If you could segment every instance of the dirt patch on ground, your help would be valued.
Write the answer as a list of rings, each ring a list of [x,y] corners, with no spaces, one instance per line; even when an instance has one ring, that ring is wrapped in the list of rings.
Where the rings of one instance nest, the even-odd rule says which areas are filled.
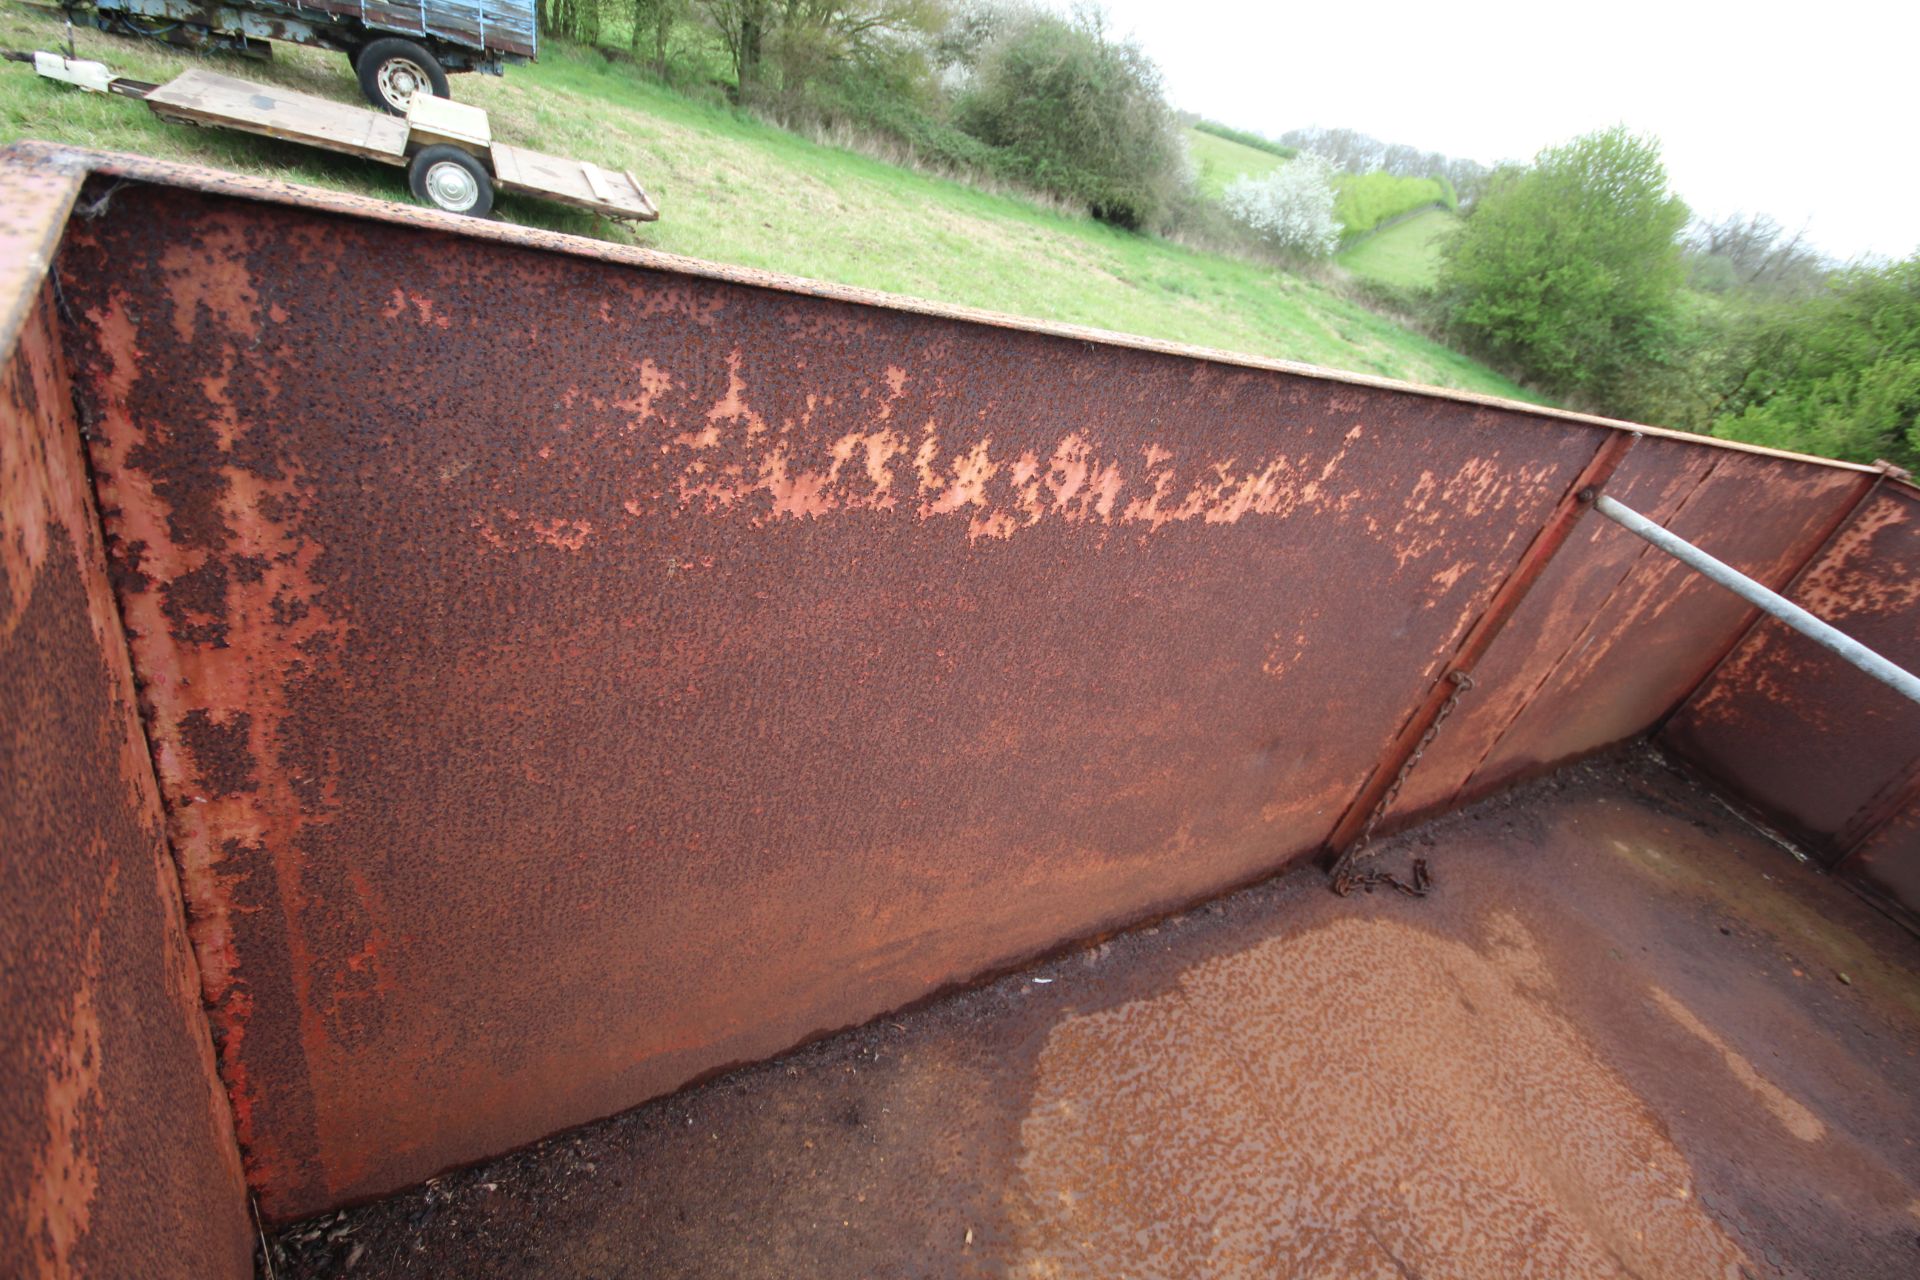
[[[1558,1010],[1554,979],[1535,939],[1513,916],[1495,913],[1476,942],[1451,941],[1397,920],[1345,919],[1198,964],[1168,994],[1065,1022],[1049,1036],[1021,1137],[1022,1275],[1563,1276],[1738,1276],[1743,1253],[1699,1206],[1691,1168],[1652,1113]]]

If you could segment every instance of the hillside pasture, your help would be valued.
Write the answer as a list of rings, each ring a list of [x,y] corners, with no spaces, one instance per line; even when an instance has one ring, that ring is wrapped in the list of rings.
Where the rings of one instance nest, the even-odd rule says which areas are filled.
[[[1459,215],[1443,209],[1427,209],[1365,236],[1339,254],[1336,261],[1358,278],[1400,289],[1426,289],[1437,283],[1442,247],[1459,226]]]
[[[694,101],[596,53],[549,39],[538,62],[499,77],[455,76],[455,97],[487,109],[498,138],[636,173],[663,211],[657,224],[621,224],[534,201],[502,198],[496,214],[506,220],[726,262],[1026,316],[1499,395],[1521,396],[1516,384],[1299,276],[1119,230],[1030,201],[993,193],[795,135],[722,105]],[[0,65],[0,141],[28,137],[178,160],[396,200],[408,199],[401,171],[280,141],[162,123],[136,101],[90,95],[36,77],[28,66]],[[280,45],[271,64],[183,52],[156,43],[77,30],[78,53],[140,79],[163,81],[194,65],[348,102],[361,101],[344,56]],[[0,8],[0,44],[14,48],[59,48],[62,24],[41,11]]]
[[[1184,132],[1194,166],[1196,185],[1201,195],[1218,200],[1232,182],[1241,176],[1261,177],[1288,162],[1285,158],[1272,152],[1256,149],[1214,134],[1191,128]]]

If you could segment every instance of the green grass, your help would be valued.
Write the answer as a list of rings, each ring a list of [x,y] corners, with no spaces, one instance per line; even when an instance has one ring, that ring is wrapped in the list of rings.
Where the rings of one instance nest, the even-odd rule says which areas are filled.
[[[1287,162],[1283,157],[1190,127],[1184,133],[1194,165],[1197,184],[1202,194],[1217,200],[1235,179],[1243,175],[1260,177]]]
[[[1453,203],[1451,187],[1441,179],[1400,176],[1376,171],[1362,174],[1337,174],[1334,181],[1336,196],[1334,212],[1348,237],[1361,235],[1393,219],[1428,205]]]
[[[1357,277],[1400,288],[1430,288],[1437,282],[1441,247],[1459,227],[1459,217],[1448,210],[1428,210],[1374,233],[1338,255],[1337,262]]]
[[[1019,199],[996,195],[808,140],[662,88],[592,53],[550,46],[538,65],[510,69],[506,77],[456,76],[455,95],[488,109],[496,137],[636,173],[662,208],[661,222],[631,227],[538,202],[502,199],[499,211],[506,219],[727,262],[1022,315],[1495,394],[1521,396],[1513,383],[1300,277],[1126,233]],[[408,198],[401,170],[241,134],[166,124],[132,100],[95,96],[39,79],[27,67],[0,63],[0,139],[32,137],[182,160],[395,199]],[[140,79],[163,80],[194,64],[351,102],[359,98],[343,57],[281,45],[272,64],[179,53],[156,44],[80,31],[80,53]],[[60,38],[59,22],[34,11],[0,9],[0,47],[52,49]]]

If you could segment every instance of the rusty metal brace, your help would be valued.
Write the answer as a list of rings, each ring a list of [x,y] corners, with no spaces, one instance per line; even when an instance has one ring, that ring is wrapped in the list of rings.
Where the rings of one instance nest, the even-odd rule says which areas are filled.
[[[1368,887],[1373,883],[1382,883],[1415,896],[1424,896],[1431,879],[1425,874],[1424,859],[1416,863],[1413,886],[1404,885],[1391,875],[1377,876],[1355,874],[1352,868],[1370,842],[1375,827],[1392,806],[1406,781],[1465,692],[1473,688],[1476,682],[1464,668],[1449,672],[1446,678],[1454,687],[1412,752],[1401,766],[1392,783],[1373,809],[1355,842],[1339,856],[1330,873],[1333,891],[1341,896],[1347,896],[1356,888]]]

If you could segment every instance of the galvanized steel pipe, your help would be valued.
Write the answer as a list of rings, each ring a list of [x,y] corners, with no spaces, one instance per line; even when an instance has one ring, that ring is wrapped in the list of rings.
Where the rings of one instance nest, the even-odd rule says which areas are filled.
[[[1593,506],[1603,515],[1739,596],[1915,702],[1920,702],[1920,679],[1801,607],[1607,495],[1599,493],[1593,496]]]

